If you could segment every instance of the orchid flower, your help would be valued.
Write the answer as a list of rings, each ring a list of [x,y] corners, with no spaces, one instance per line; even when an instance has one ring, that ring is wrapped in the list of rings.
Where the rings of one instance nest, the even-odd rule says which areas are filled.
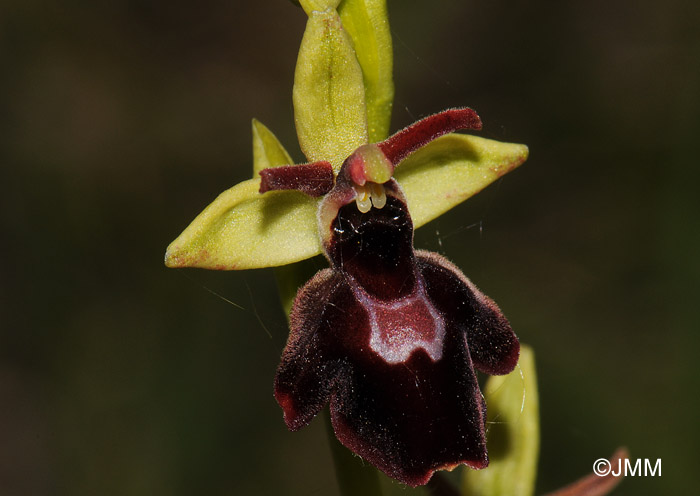
[[[332,267],[321,271],[299,291],[290,315],[291,332],[275,381],[275,394],[291,430],[306,426],[330,399],[331,418],[336,435],[343,444],[398,481],[414,486],[427,483],[435,470],[465,464],[478,469],[488,465],[485,434],[485,406],[472,365],[489,374],[508,374],[518,362],[519,342],[495,303],[478,290],[455,266],[437,254],[413,250],[413,228],[403,192],[392,176],[395,165],[424,143],[458,128],[480,128],[479,117],[470,109],[453,109],[428,117],[380,143],[363,145],[345,160],[333,186],[333,168],[326,162],[261,170],[263,192],[275,189],[297,189],[311,195],[325,195],[318,212],[318,226],[324,252]]]
[[[329,402],[335,436],[347,447],[395,479],[412,486],[426,484],[435,471],[463,464],[479,469],[488,465],[485,434],[486,407],[473,368],[489,374],[506,374],[515,368],[521,346],[497,305],[477,289],[458,268],[440,255],[413,248],[413,231],[468,198],[525,161],[528,151],[525,145],[501,143],[453,131],[481,129],[481,120],[471,108],[452,109],[432,115],[387,138],[393,94],[391,42],[384,0],[300,0],[308,19],[298,58],[293,94],[297,136],[308,163],[296,165],[269,129],[253,121],[254,178],[230,188],[213,201],[167,249],[166,266],[227,270],[272,267],[298,262],[323,252],[330,264],[299,289],[290,312],[290,336],[274,381],[275,396],[290,430],[302,428]]]

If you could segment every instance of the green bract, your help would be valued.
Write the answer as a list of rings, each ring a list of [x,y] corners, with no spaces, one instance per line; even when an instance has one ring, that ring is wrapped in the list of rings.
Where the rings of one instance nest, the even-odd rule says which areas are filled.
[[[484,392],[487,405],[487,444],[490,457],[489,468],[477,471],[469,470],[464,472],[464,494],[472,496],[530,496],[534,493],[539,445],[539,406],[534,354],[531,348],[521,345],[518,367],[507,376],[492,376],[488,379]]]
[[[299,53],[295,75],[293,97],[298,138],[302,150],[310,162],[324,160],[332,164],[336,173],[345,159],[362,145],[383,140],[387,137],[393,95],[391,42],[385,0],[302,0],[301,4],[309,17]],[[243,182],[224,192],[198,216],[168,248],[164,262],[170,267],[194,267],[227,270],[269,267],[287,264],[313,257],[321,252],[317,229],[316,212],[319,200],[294,191],[271,191],[260,195],[258,173],[261,169],[292,163],[288,153],[271,132],[258,121],[253,121],[254,179]],[[476,193],[507,172],[521,164],[527,157],[527,147],[458,134],[450,134],[428,144],[399,164],[394,175],[405,191],[415,227],[419,227]]]
[[[354,44],[356,55],[363,73],[369,141],[373,143],[383,140],[388,136],[394,92],[392,75],[393,55],[391,38],[385,2],[373,0],[345,0],[338,6],[342,23]]]

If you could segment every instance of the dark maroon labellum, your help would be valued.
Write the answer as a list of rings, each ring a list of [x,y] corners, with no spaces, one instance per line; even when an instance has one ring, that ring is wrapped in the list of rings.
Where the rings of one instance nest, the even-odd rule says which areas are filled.
[[[455,109],[425,119],[372,148],[362,148],[346,160],[333,187],[320,205],[319,220],[323,247],[332,267],[320,272],[299,290],[290,317],[291,331],[275,380],[275,396],[282,408],[287,426],[294,431],[304,426],[329,402],[334,432],[344,445],[398,481],[414,486],[427,483],[434,471],[462,464],[478,469],[488,465],[484,426],[486,409],[475,375],[474,368],[490,374],[506,374],[516,366],[520,346],[508,322],[494,302],[478,290],[454,265],[435,253],[414,251],[412,223],[401,187],[392,178],[380,185],[371,181],[409,153],[432,138],[461,127],[481,125],[475,113],[468,109]]]

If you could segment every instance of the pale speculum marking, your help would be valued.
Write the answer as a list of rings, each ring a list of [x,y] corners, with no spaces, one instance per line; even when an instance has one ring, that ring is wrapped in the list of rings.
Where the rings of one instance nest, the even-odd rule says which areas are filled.
[[[353,292],[368,313],[371,327],[370,348],[389,364],[405,363],[416,349],[423,349],[435,363],[442,358],[445,329],[444,320],[427,297],[422,279],[418,276],[415,289],[411,295],[390,303],[384,302],[371,297],[357,284],[352,284]]]

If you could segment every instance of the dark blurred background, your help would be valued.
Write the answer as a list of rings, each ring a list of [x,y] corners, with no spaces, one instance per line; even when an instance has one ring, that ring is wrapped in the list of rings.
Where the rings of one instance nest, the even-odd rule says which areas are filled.
[[[306,20],[302,11],[286,0],[236,2],[3,0],[0,6],[0,256],[0,495],[241,495],[246,494],[337,495],[322,420],[297,433],[288,433],[272,394],[272,380],[287,331],[271,270],[221,273],[163,268],[164,248],[218,193],[251,175],[251,118],[267,123],[299,162],[302,158],[294,135],[291,92],[296,53]],[[532,156],[524,166],[416,234],[416,246],[444,253],[501,305],[522,340],[536,349],[541,399],[542,441],[538,493],[552,490],[590,471],[593,461],[626,444],[634,458],[663,459],[662,477],[626,479],[616,495],[692,494],[698,483],[698,318],[699,248],[700,18],[696,0],[443,1],[389,0],[394,43],[396,93],[393,130],[448,106],[469,105],[481,113],[486,137],[529,144]]]

